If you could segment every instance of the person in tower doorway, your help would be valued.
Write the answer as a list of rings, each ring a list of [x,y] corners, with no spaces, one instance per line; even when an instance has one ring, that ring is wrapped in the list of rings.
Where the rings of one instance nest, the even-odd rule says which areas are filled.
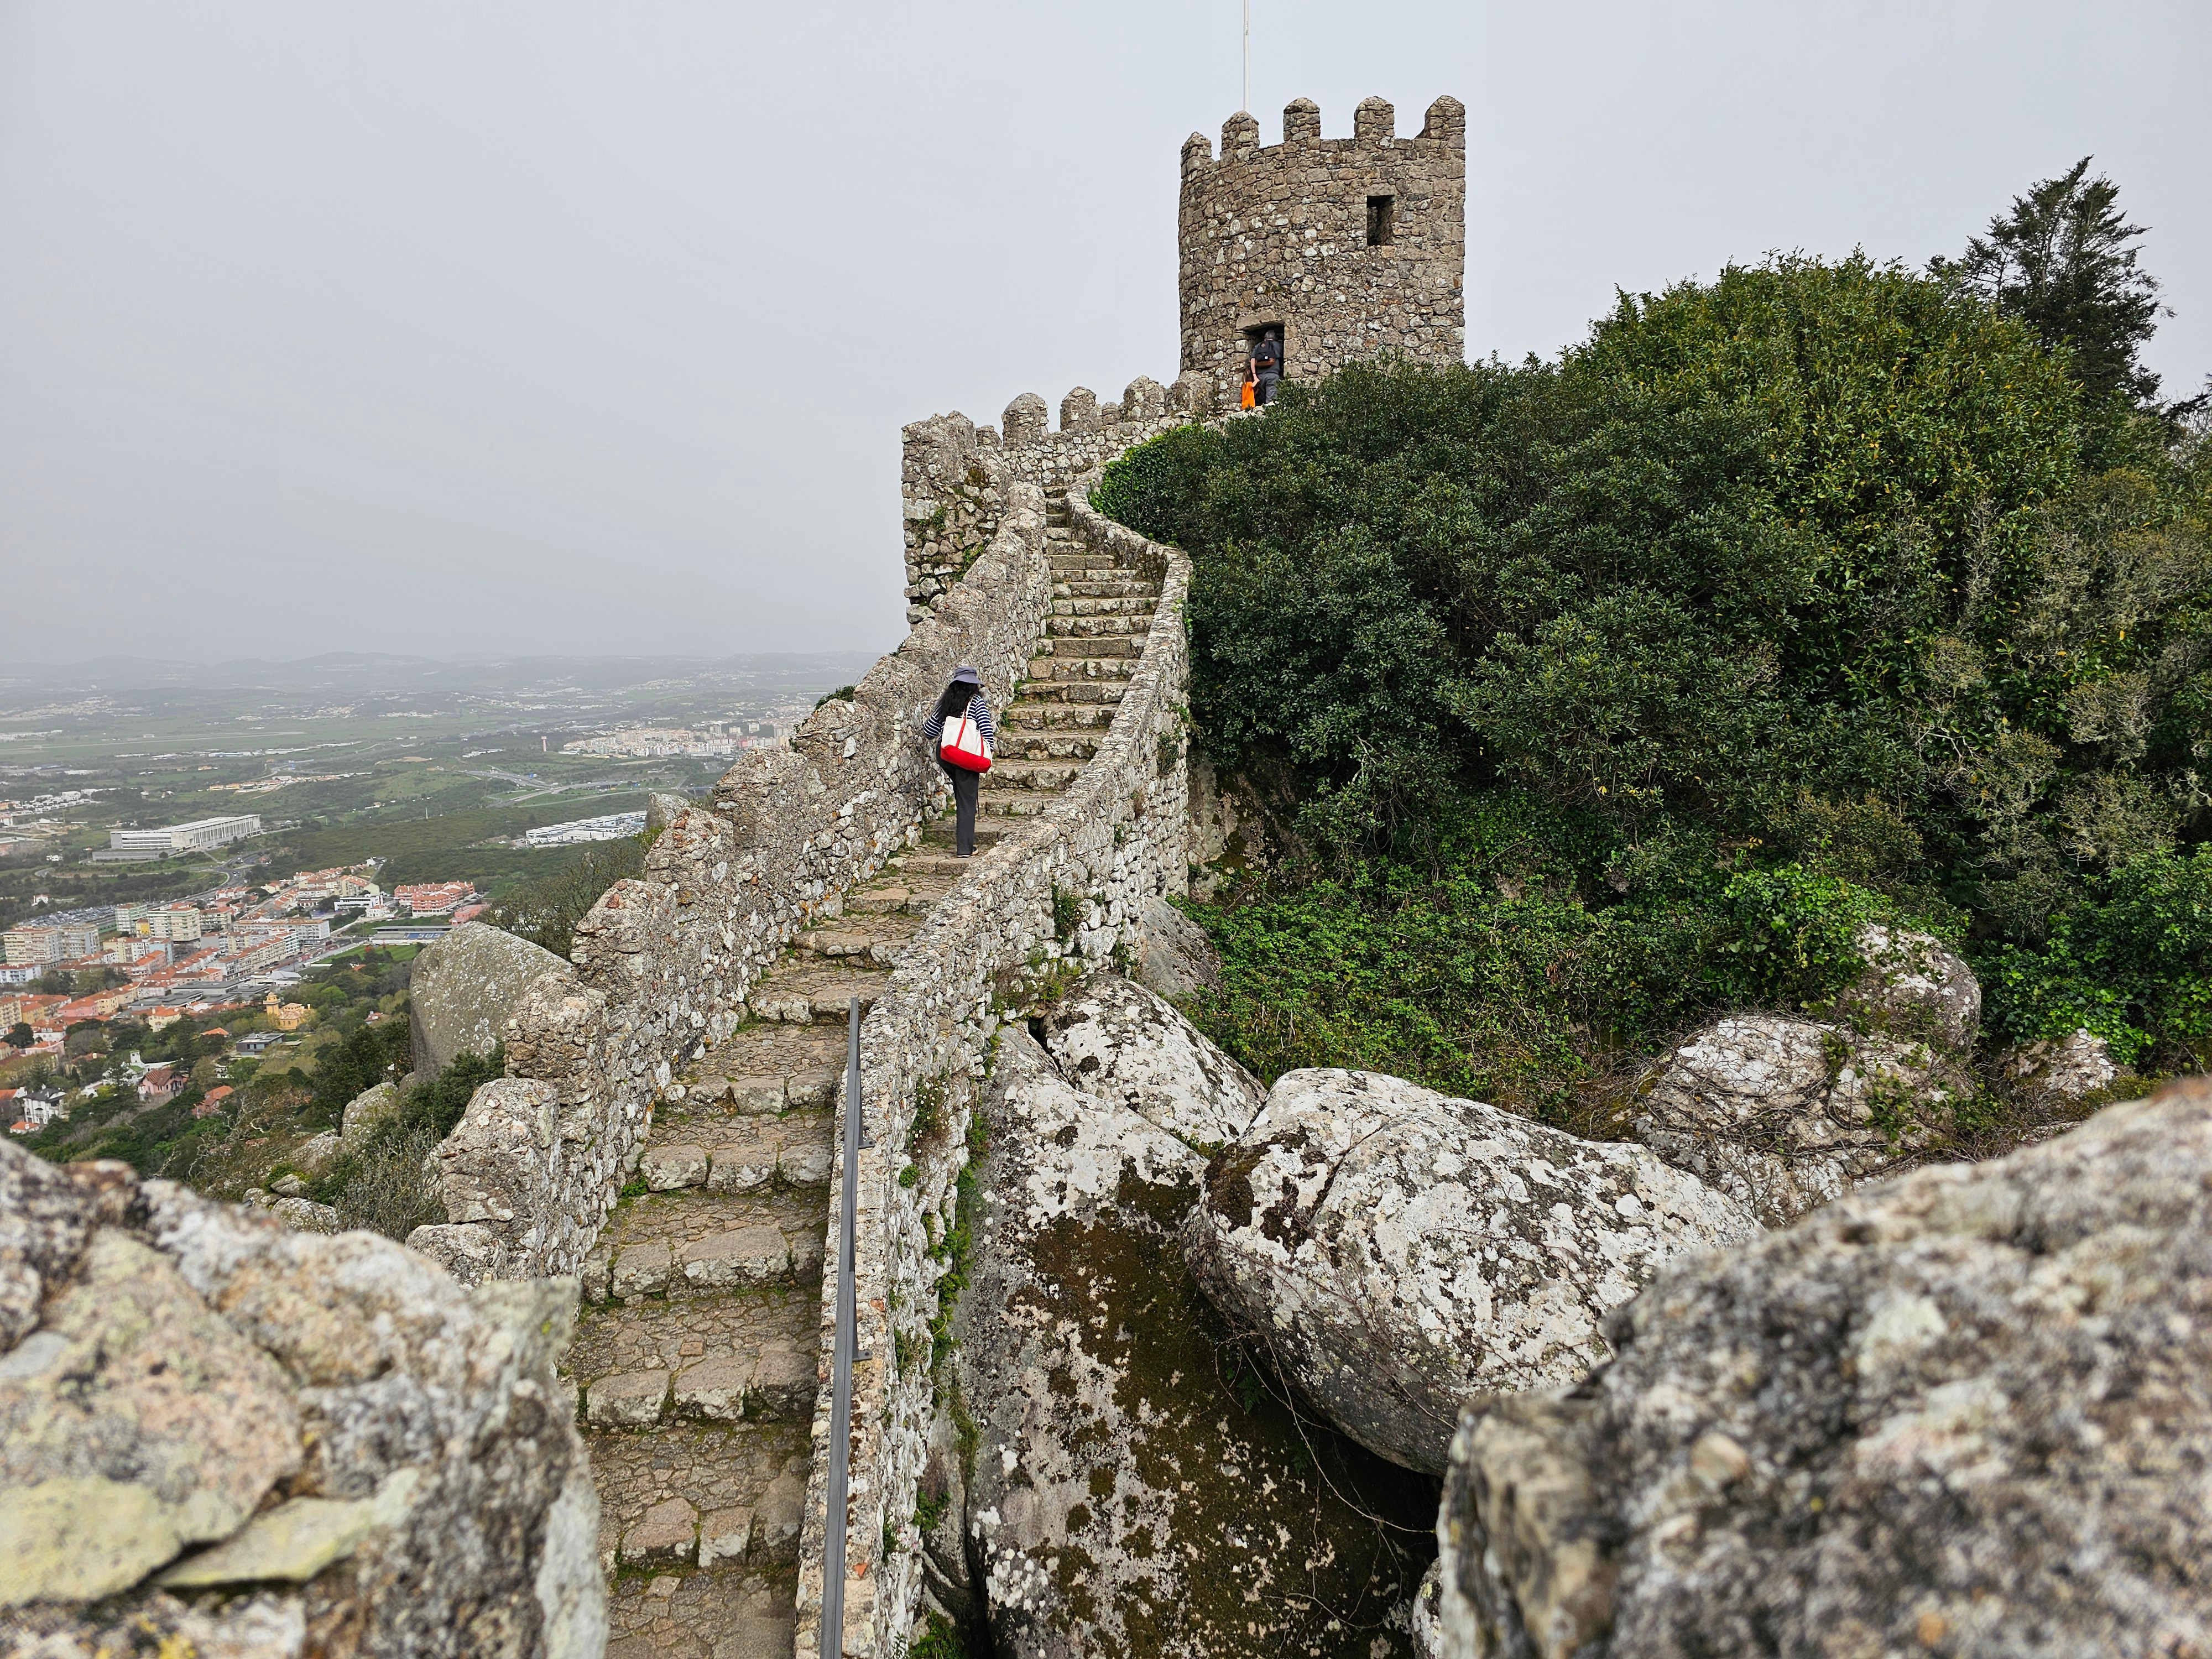
[[[1272,326],[1261,331],[1252,349],[1248,371],[1255,386],[1255,403],[1264,406],[1272,401],[1281,372],[1284,354],[1281,329]]]
[[[953,788],[956,805],[956,852],[959,857],[973,856],[975,828],[981,771],[988,768],[990,745],[995,741],[993,716],[981,685],[979,672],[971,665],[959,665],[938,701],[925,731]],[[981,766],[975,766],[970,734],[958,730],[964,719],[981,738]]]

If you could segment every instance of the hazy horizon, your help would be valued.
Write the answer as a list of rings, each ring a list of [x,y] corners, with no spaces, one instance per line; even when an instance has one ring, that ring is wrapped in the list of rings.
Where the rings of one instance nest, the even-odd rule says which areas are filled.
[[[569,1],[393,5],[325,17],[258,0],[212,8],[0,0],[0,217],[13,256],[0,270],[0,553],[7,565],[2,667],[125,656],[297,661],[338,650],[425,657],[698,657],[889,649],[903,632],[897,477],[899,426],[949,408],[991,422],[1012,398],[1174,374],[1176,156],[1193,129],[1214,136],[1238,102],[1237,0],[1077,13],[987,0],[923,13],[871,2],[836,13],[680,4],[636,15]],[[1609,0],[1571,10],[1255,1],[1252,103],[1271,144],[1287,100],[1314,96],[1334,137],[1370,92],[1392,99],[1404,133],[1439,92],[1469,106],[1469,355],[1555,354],[1624,289],[1647,290],[1781,251],[1923,261],[1957,250],[2014,195],[2088,153],[2115,179],[2172,309],[2146,356],[2179,398],[2212,373],[2212,197],[2197,176],[2212,131],[2202,85],[2212,12],[2180,3],[1636,7]]]

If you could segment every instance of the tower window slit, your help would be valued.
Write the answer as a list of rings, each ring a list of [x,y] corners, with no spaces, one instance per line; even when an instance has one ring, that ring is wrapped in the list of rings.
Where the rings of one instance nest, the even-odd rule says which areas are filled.
[[[1395,228],[1395,196],[1377,195],[1366,198],[1366,244],[1370,246],[1385,246],[1393,242]]]

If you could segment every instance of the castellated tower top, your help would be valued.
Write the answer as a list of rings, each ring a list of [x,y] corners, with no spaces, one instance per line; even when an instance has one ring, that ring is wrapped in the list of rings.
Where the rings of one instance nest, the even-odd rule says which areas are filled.
[[[1258,121],[1242,112],[1224,122],[1218,159],[1204,134],[1194,134],[1182,147],[1179,223],[1182,366],[1212,382],[1218,406],[1235,407],[1251,341],[1265,327],[1284,331],[1285,379],[1310,381],[1349,362],[1394,349],[1417,362],[1442,365],[1464,361],[1465,107],[1447,95],[1432,103],[1418,137],[1397,137],[1392,105],[1371,96],[1356,108],[1351,139],[1322,139],[1319,106],[1302,97],[1285,107],[1281,145],[1261,149]]]

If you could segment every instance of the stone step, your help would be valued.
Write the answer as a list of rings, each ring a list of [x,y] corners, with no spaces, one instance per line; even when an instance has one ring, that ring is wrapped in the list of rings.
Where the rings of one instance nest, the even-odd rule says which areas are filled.
[[[1109,572],[1121,568],[1116,556],[1110,551],[1095,550],[1073,543],[1065,547],[1054,547],[1051,551],[1051,564],[1056,575],[1074,576],[1096,571]]]
[[[1157,607],[1157,592],[1149,593],[1108,598],[1064,598],[1053,600],[1053,614],[1055,617],[1125,616],[1149,620],[1154,616]]]
[[[1058,702],[1034,700],[1025,687],[1021,696],[1001,714],[1001,726],[1016,732],[1085,730],[1102,737],[1111,723],[1113,710],[1097,707],[1073,707]]]
[[[979,833],[985,821],[992,818],[1006,819],[1024,819],[1035,817],[1043,812],[1056,797],[1055,793],[1036,793],[1015,791],[982,798],[979,802]]]
[[[1029,730],[1002,726],[999,752],[1002,763],[1008,760],[1085,762],[1095,753],[1103,734],[1096,732],[1066,730]]]
[[[949,831],[941,842],[925,840],[922,848],[907,855],[909,866],[925,869],[933,875],[940,875],[948,881],[948,888],[973,867],[972,860],[961,859],[949,850],[953,843]]]
[[[1024,688],[1024,698],[1061,705],[1108,705],[1118,704],[1127,691],[1126,680],[1103,678],[1099,679],[1033,682]]]
[[[571,1347],[562,1361],[562,1372],[581,1390],[607,1377],[659,1370],[672,1375],[697,1360],[775,1351],[816,1353],[819,1316],[805,1286],[783,1283],[737,1294],[644,1297],[619,1302],[602,1298],[582,1308]],[[610,1389],[602,1403],[601,1416],[614,1412],[617,1395],[649,1398],[643,1384],[628,1390]],[[826,1229],[827,1199],[817,1199],[813,1209]]]
[[[1133,637],[1125,633],[1080,638],[1057,637],[1057,629],[1049,636],[1035,648],[1038,656],[1064,659],[1099,659],[1141,656],[1146,636],[1140,634]]]
[[[747,994],[747,1006],[759,1019],[795,1024],[815,1023],[843,1024],[847,1018],[848,998],[859,997],[864,1017],[889,979],[887,972],[859,970],[826,963],[809,953],[794,951],[753,987]]]
[[[811,1027],[757,1020],[736,1033],[687,1068],[666,1092],[667,1103],[689,1114],[773,1117],[793,1109],[827,1109],[843,1072],[844,1046],[842,1037]]]
[[[610,1576],[608,1659],[658,1659],[695,1653],[762,1659],[793,1651],[793,1593],[810,1452],[804,1425],[776,1420],[669,1424],[653,1434],[588,1432],[588,1446],[603,1495],[601,1555]],[[677,1631],[696,1632],[700,1644],[669,1645]]]
[[[1138,659],[1133,653],[1127,656],[1104,657],[1044,656],[1033,659],[1029,666],[1029,678],[1034,683],[1062,683],[1079,681],[1127,680],[1133,672]],[[1042,690],[1041,686],[1034,684],[1029,690]]]
[[[889,914],[854,914],[802,932],[793,943],[795,949],[821,958],[890,967],[907,947],[920,927],[921,917],[902,912]]]
[[[834,1115],[817,1111],[775,1117],[735,1115],[686,1103],[665,1107],[656,1115],[652,1138],[641,1157],[637,1175],[651,1192],[699,1188],[713,1193],[753,1193],[776,1188],[799,1189],[827,1187],[834,1154]]]
[[[1140,641],[1147,636],[1153,619],[1149,616],[1110,615],[1082,617],[1052,617],[1047,623],[1048,636],[1056,640],[1130,638]]]
[[[1132,575],[1095,574],[1079,578],[1055,578],[1053,592],[1055,599],[1096,598],[1138,598],[1156,599],[1159,591],[1158,585]]]
[[[1013,790],[1055,793],[1067,787],[1081,769],[1081,762],[1067,760],[1001,759],[984,778],[984,793],[994,794]]]
[[[942,829],[925,832],[925,846],[945,859],[947,864],[964,876],[972,866],[972,860],[960,859],[956,854],[956,826],[948,820]],[[975,830],[975,844],[979,855],[999,843],[1009,831],[1003,828],[986,824],[979,820]]]
[[[621,1202],[582,1272],[585,1296],[626,1303],[641,1297],[675,1297],[741,1291],[819,1279],[827,1212],[826,1195],[820,1190],[762,1188],[746,1192],[709,1192],[697,1188],[646,1193]]]

